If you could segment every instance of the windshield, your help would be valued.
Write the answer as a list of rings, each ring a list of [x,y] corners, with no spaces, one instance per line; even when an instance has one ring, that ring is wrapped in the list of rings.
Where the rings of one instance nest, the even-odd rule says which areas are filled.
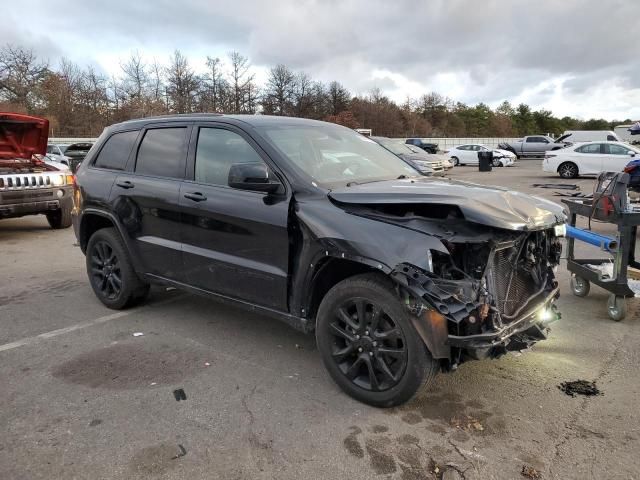
[[[347,128],[336,125],[327,124],[314,126],[304,125],[284,125],[259,127],[258,130],[289,160],[299,169],[308,175],[318,184],[328,188],[352,183],[356,184],[407,177],[419,176],[418,172],[402,160],[370,139]]]

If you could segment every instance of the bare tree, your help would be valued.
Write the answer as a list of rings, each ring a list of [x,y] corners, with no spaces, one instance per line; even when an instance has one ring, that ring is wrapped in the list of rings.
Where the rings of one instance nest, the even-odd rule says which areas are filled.
[[[266,87],[263,98],[263,105],[267,113],[283,116],[289,114],[293,109],[295,82],[296,78],[293,72],[286,66],[281,63],[270,69]]]
[[[332,81],[329,85],[328,89],[329,111],[330,115],[337,115],[341,112],[349,109],[350,94],[346,88],[336,81]]]
[[[313,95],[313,83],[311,77],[304,72],[300,72],[295,77],[293,96],[294,107],[295,115],[299,117],[311,117],[313,113],[314,96]]]
[[[38,98],[38,91],[44,82],[49,71],[48,63],[38,59],[33,50],[9,45],[0,48],[0,99],[24,108],[28,112],[32,112],[36,106]]]
[[[231,103],[232,113],[246,113],[255,109],[255,105],[244,105],[249,100],[256,101],[255,88],[252,86],[255,75],[250,72],[250,64],[248,58],[235,51],[229,52],[229,59],[231,64],[229,73],[231,93]],[[250,95],[253,88],[254,94]]]
[[[228,87],[228,83],[223,76],[221,61],[218,57],[213,57],[207,56],[206,63],[208,69],[203,79],[202,106],[202,111],[223,112],[226,110],[226,100]]]
[[[196,97],[201,85],[201,80],[195,73],[190,66],[186,57],[177,49],[171,59],[170,65],[167,69],[167,94],[173,110],[177,113],[189,113],[193,111],[196,103]]]

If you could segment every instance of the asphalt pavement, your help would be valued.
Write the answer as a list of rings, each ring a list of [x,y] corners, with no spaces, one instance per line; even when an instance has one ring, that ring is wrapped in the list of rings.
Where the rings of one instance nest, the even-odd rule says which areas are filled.
[[[631,300],[627,320],[617,323],[607,318],[606,292],[594,286],[587,298],[575,298],[568,289],[569,278],[564,265],[559,270],[561,320],[553,324],[550,338],[527,352],[487,361],[465,363],[453,374],[439,375],[432,387],[401,408],[377,409],[361,404],[342,393],[325,372],[313,339],[276,321],[165,287],[153,287],[148,303],[121,313],[107,309],[94,297],[86,277],[83,257],[70,230],[50,231],[44,216],[0,221],[0,479],[110,479],[114,478],[211,479],[456,479],[618,479],[640,478],[640,410],[635,403],[640,396],[640,299]],[[521,161],[516,166],[479,174],[476,167],[456,167],[451,178],[504,186],[558,200],[551,190],[530,187],[534,183],[578,183],[584,192],[592,190],[591,178],[570,182],[541,172],[539,161]],[[558,388],[561,382],[580,379],[595,381],[602,395],[570,397]]]

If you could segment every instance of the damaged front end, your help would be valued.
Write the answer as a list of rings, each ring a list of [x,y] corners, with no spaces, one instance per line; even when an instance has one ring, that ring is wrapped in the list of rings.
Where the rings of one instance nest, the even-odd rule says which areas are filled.
[[[390,275],[407,294],[407,301],[414,314],[414,324],[435,358],[448,359],[452,369],[467,358],[477,359],[500,356],[508,351],[525,349],[546,337],[549,323],[560,317],[553,302],[560,295],[553,270],[559,263],[562,245],[554,227],[530,232],[503,232],[494,239],[478,243],[443,240],[448,254],[438,251],[430,251],[430,271],[424,271],[409,264],[399,264]]]

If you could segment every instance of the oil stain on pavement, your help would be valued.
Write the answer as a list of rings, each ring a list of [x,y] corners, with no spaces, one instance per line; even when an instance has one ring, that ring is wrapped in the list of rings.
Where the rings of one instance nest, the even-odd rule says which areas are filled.
[[[174,384],[203,370],[202,366],[204,361],[207,357],[206,352],[201,352],[197,350],[178,350],[165,345],[159,347],[151,344],[147,345],[135,344],[116,344],[81,354],[53,368],[52,373],[55,378],[59,378],[69,383],[87,386],[93,388],[120,389],[131,389],[148,387],[152,382],[158,385]]]

